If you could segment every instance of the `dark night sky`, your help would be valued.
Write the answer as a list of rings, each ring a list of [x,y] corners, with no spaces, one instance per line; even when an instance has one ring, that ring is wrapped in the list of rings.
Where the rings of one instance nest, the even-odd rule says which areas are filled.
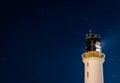
[[[120,1],[98,0],[100,1],[91,0],[85,1],[87,0],[57,0],[29,1],[20,1],[15,2],[10,0],[9,2],[5,1],[0,3],[0,61],[0,83],[84,83],[83,62],[82,64],[81,54],[84,53],[85,47],[85,34],[89,32],[89,29],[92,29],[96,33],[100,34],[101,36],[102,47],[103,51],[106,55],[106,60],[104,64],[104,75],[105,83],[120,83],[120,47],[120,18]]]

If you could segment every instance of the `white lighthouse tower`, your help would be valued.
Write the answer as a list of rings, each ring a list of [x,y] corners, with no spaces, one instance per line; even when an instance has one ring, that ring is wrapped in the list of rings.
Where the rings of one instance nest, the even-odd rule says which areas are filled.
[[[105,55],[101,52],[100,37],[99,35],[92,33],[88,34],[86,36],[86,51],[83,55],[82,53],[82,60],[84,64],[84,83],[104,83],[104,80],[103,77],[104,79],[103,74],[103,63],[105,59]]]

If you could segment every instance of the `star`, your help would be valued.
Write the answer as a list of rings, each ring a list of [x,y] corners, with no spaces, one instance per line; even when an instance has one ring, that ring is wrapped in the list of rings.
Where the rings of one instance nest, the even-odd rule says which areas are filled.
[[[116,59],[113,58],[110,60],[114,61]]]
[[[116,75],[113,75],[113,78],[116,78]]]

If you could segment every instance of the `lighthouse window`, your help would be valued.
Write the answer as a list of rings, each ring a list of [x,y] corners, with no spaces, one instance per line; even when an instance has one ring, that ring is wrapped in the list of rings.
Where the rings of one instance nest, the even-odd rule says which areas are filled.
[[[87,61],[87,66],[88,68],[89,64]]]
[[[87,72],[87,77],[89,77],[89,72]]]

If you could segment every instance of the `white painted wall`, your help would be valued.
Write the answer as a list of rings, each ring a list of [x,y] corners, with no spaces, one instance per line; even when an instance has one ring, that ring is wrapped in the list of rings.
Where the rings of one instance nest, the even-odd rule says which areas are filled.
[[[90,58],[86,58],[86,60],[83,60],[84,64],[84,66],[85,72],[84,70],[85,74],[84,73],[85,77],[84,75],[85,79],[84,77],[85,83],[104,83],[103,76],[103,63],[104,59],[103,61],[101,57],[101,59],[98,57],[88,57]],[[89,72],[89,76],[87,76],[87,72]],[[89,65],[87,67],[87,63],[88,61]]]

